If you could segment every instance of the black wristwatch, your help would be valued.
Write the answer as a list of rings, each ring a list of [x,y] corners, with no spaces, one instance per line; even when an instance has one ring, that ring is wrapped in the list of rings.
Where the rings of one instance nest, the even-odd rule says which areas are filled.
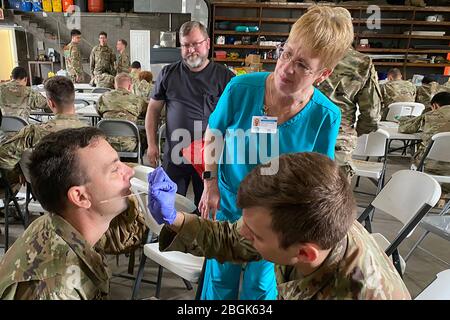
[[[211,180],[216,178],[217,176],[216,172],[210,171],[204,171],[202,174],[202,178],[205,180]]]

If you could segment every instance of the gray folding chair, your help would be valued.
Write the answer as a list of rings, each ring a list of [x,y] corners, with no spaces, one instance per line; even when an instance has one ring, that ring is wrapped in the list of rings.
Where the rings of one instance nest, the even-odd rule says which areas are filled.
[[[382,234],[373,234],[373,236],[380,247],[385,250],[386,255],[393,257],[394,265],[401,275],[404,269],[404,261],[401,261],[398,251],[399,246],[405,238],[409,236],[425,215],[432,209],[439,199],[441,194],[441,189],[439,184],[430,176],[421,172],[409,170],[400,170],[393,174],[391,178],[368,207],[364,211],[357,220],[361,223],[365,222],[365,226],[368,231],[372,232],[370,216],[376,208],[393,217],[402,223],[402,227],[398,232],[394,240],[390,243]]]
[[[132,122],[127,120],[113,119],[103,119],[97,123],[97,127],[104,132],[106,136],[111,137],[132,137],[136,138],[137,143],[137,147],[135,151],[126,152],[124,151],[118,151],[119,156],[122,158],[136,158],[138,163],[142,163],[141,144],[139,130],[136,124]]]
[[[444,215],[450,210],[450,200],[448,200],[442,209],[439,214],[425,217],[421,222],[419,226],[425,230],[425,231],[405,257],[405,260],[409,259],[413,252],[430,232],[450,241],[450,217]],[[450,132],[443,132],[434,135],[431,140],[418,166],[417,170],[426,172],[425,163],[428,160],[447,162],[450,171]],[[450,183],[450,176],[440,175],[428,173],[431,176],[439,183]],[[421,247],[419,248],[442,262],[441,259],[435,256],[430,252]]]
[[[0,127],[2,131],[6,133],[6,135],[10,135],[21,130],[21,129],[29,124],[27,120],[21,117],[17,116],[3,116],[2,122]]]
[[[97,87],[93,89],[92,92],[93,93],[101,93],[110,92],[111,90],[110,88],[98,87]]]
[[[82,99],[76,99],[75,98],[74,103],[76,109],[85,107],[91,104],[86,100]]]

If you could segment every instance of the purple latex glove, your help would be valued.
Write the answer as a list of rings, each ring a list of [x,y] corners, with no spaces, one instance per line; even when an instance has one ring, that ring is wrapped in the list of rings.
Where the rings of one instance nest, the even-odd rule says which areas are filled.
[[[162,167],[158,167],[148,175],[149,190],[148,197],[148,208],[154,218],[158,224],[172,224],[176,218],[175,199],[177,189],[177,185],[168,177]]]

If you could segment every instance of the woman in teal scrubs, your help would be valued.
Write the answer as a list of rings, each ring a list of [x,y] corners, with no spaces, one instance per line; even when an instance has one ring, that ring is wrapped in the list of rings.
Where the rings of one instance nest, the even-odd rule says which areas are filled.
[[[262,72],[235,77],[227,86],[209,120],[209,126],[205,134],[205,173],[204,190],[199,207],[203,217],[234,222],[240,218],[243,212],[236,206],[236,195],[240,182],[256,165],[284,153],[311,151],[325,154],[333,159],[335,143],[340,123],[340,110],[314,86],[327,78],[353,41],[353,28],[350,14],[346,9],[335,7],[313,6],[295,23],[285,44],[278,48],[279,58],[273,73]],[[206,264],[201,299],[226,300],[230,299],[265,300],[275,299],[277,295],[274,267],[272,263],[265,261],[254,262],[242,265],[228,263],[222,264],[211,258]],[[215,154],[222,155],[218,163],[214,161],[210,147],[215,147]],[[278,168],[274,167],[265,174],[275,173]],[[241,291],[240,286],[241,271],[244,271]],[[223,145],[218,143],[221,139],[225,140]]]

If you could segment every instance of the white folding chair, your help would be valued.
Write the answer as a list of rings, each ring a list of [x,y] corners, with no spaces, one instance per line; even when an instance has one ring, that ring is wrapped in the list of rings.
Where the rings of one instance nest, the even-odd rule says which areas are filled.
[[[353,157],[364,157],[367,161],[371,157],[376,157],[383,160],[380,162],[365,161],[356,159],[352,160],[354,166],[355,174],[358,177],[357,180],[356,186],[358,186],[360,177],[367,177],[377,185],[376,195],[380,191],[384,183],[386,167],[387,142],[389,138],[389,133],[382,129],[380,129],[375,132],[358,137],[357,145],[353,153]]]
[[[110,88],[98,87],[97,87],[93,89],[92,92],[93,93],[101,93],[110,92],[111,90]]]
[[[420,221],[434,206],[440,198],[441,192],[441,188],[437,181],[430,176],[421,172],[409,170],[401,170],[393,174],[391,178],[371,203],[358,218],[359,223],[365,222],[365,226],[368,231],[372,232],[370,216],[376,208],[393,217],[402,223],[402,227],[391,244],[382,234],[373,234],[376,241],[389,257],[392,254],[394,265],[401,275],[404,270],[404,261],[401,261],[398,251],[398,247],[405,238],[409,236]]]
[[[29,124],[27,120],[21,117],[17,116],[3,116],[0,128],[6,135],[9,135],[19,131],[24,127],[28,125]]]
[[[140,138],[139,130],[136,124],[132,122],[127,120],[113,119],[103,119],[97,123],[97,127],[103,131],[107,137],[134,137],[137,142],[137,150],[128,152],[122,151],[118,151],[119,156],[122,158],[136,158],[138,163],[142,163],[141,143]]]
[[[397,117],[400,116],[419,116],[425,108],[425,107],[422,103],[412,102],[395,102],[397,103],[393,103],[388,106],[389,109],[386,118],[387,121],[398,122]]]
[[[144,249],[135,283],[133,287],[132,299],[136,299],[143,275],[146,259],[150,259],[159,265],[155,296],[158,298],[160,293],[163,269],[164,268],[181,277],[189,290],[193,289],[190,283],[196,283],[199,281],[204,261],[204,257],[197,257],[187,253],[177,252],[161,252],[159,249],[159,243],[148,243],[144,245]],[[153,218],[147,207],[147,194],[137,196],[137,198],[141,209],[144,214],[145,221],[151,233],[158,235],[162,228]],[[177,211],[192,212],[196,210],[196,207],[192,201],[182,196],[177,194],[175,203]],[[138,166],[133,169],[135,169],[135,178],[146,184],[145,190],[148,190],[147,175],[155,169],[144,166]],[[136,194],[141,192],[142,188],[136,188],[136,180],[132,179],[132,186],[131,190]]]
[[[405,257],[405,261],[409,259],[413,252],[430,232],[450,241],[450,217],[444,215],[450,210],[450,200],[448,200],[438,215],[431,215],[424,218],[421,222],[419,226],[426,230],[419,239],[413,246]],[[425,163],[428,160],[447,162],[450,172],[450,132],[441,132],[443,133],[438,133],[433,136],[418,166],[417,170],[426,172]],[[450,175],[440,175],[428,173],[431,176],[439,183],[450,183]],[[441,259],[435,256],[430,252],[421,247],[419,248],[432,256],[442,261]]]
[[[416,116],[420,116],[425,108],[425,105],[421,103],[414,103],[413,108],[411,114],[411,116],[418,117]]]
[[[450,300],[450,269],[442,271],[436,275],[436,279],[417,296],[414,300]]]

